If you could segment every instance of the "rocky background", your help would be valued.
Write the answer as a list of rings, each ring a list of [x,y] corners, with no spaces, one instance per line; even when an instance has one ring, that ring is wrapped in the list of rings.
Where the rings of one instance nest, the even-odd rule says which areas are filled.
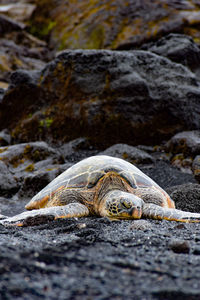
[[[91,155],[104,154],[123,158],[136,165],[169,193],[179,209],[200,213],[200,12],[200,0],[178,1],[111,0],[93,1],[85,0],[64,1],[52,0],[12,1],[0,0],[0,202],[1,214],[12,216],[24,210],[24,206],[34,195],[59,174],[76,162]],[[47,224],[26,228],[0,228],[0,299],[7,299],[140,299],[199,299],[200,291],[200,243],[199,224],[183,224],[174,222],[146,220],[110,222],[106,218],[93,218],[58,220]]]

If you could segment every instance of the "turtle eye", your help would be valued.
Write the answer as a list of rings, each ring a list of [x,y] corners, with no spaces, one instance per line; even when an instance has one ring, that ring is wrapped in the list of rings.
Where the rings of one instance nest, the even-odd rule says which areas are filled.
[[[132,207],[130,201],[128,201],[124,199],[122,199],[121,202],[122,207],[128,209],[130,209]]]

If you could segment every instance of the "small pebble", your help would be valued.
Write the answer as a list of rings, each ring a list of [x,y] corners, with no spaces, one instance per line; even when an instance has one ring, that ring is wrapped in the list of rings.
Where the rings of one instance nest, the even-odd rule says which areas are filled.
[[[178,229],[182,229],[186,228],[185,225],[186,224],[181,223],[177,225],[173,228]]]
[[[175,239],[176,240],[171,240],[169,243],[169,248],[176,253],[189,253],[190,251],[190,245],[188,241]]]
[[[86,228],[86,224],[84,223],[80,223],[78,224],[77,225],[78,229],[81,229]]]
[[[200,255],[200,246],[196,246],[193,251],[193,254],[196,255]]]
[[[131,226],[128,228],[131,230],[141,230],[143,231],[151,229],[151,227],[152,227],[150,222],[145,220],[135,220]]]

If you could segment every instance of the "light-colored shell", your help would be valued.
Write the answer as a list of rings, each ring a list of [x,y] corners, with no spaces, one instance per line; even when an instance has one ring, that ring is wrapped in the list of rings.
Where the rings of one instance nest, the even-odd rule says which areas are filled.
[[[98,155],[100,156],[93,156],[85,159],[72,166],[57,177],[38,193],[32,199],[27,205],[28,206],[31,204],[38,202],[42,199],[52,194],[61,187],[69,188],[84,189],[89,189],[95,186],[99,179],[109,172],[115,172],[124,178],[128,182],[130,186],[134,188],[143,187],[151,187],[149,186],[159,187],[155,182],[136,167],[130,163],[119,158],[109,157],[111,156]]]

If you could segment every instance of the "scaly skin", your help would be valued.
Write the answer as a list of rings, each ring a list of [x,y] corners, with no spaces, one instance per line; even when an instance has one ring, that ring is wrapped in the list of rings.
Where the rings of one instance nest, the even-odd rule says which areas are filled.
[[[196,223],[200,222],[200,214],[196,213],[187,212],[176,209],[168,208],[164,208],[154,204],[150,203],[145,203],[143,209],[142,217],[151,219],[162,220],[174,221],[190,223]]]

